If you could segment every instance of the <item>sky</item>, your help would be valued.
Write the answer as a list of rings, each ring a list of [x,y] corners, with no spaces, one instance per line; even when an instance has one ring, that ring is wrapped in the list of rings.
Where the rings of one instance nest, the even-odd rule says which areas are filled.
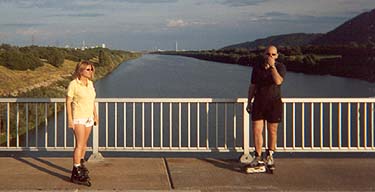
[[[165,50],[175,50],[177,41],[177,50],[197,50],[218,49],[230,45],[254,40],[274,35],[293,33],[325,33],[335,28],[351,18],[363,12],[369,11],[375,8],[375,0],[0,0],[0,42],[18,46],[37,45],[41,46],[76,47],[81,47],[84,41],[86,46],[92,46],[104,44],[109,48],[135,51],[160,49]]]

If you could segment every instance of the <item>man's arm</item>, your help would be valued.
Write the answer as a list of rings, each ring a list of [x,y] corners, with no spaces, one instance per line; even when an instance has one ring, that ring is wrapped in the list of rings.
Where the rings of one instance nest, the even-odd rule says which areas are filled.
[[[276,85],[281,85],[283,81],[283,78],[279,73],[277,69],[274,65],[272,66],[271,64],[270,68],[273,79]]]
[[[251,103],[251,102],[255,94],[255,86],[257,85],[253,84],[250,84],[248,91],[248,104],[246,109],[250,114],[252,110]]]

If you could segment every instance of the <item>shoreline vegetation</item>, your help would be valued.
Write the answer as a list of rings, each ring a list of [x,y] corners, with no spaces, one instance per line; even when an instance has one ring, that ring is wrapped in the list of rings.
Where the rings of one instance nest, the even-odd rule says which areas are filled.
[[[142,54],[119,50],[112,50],[104,48],[97,48],[82,50],[68,49],[52,47],[39,47],[35,46],[23,47],[16,47],[5,44],[0,46],[0,98],[64,98],[67,86],[72,79],[72,74],[77,63],[82,60],[89,60],[94,63],[96,70],[94,81],[101,79],[118,67],[122,63],[142,56]],[[32,104],[16,103],[18,104],[9,103],[9,111],[10,116],[8,118],[6,112],[8,109],[6,103],[0,103],[0,146],[6,146],[8,142],[14,147],[19,142],[22,147],[26,136],[26,132],[31,132],[38,127],[44,127],[45,117],[49,117],[54,114],[54,110],[59,111],[63,109],[65,103],[60,103],[55,105],[46,103],[38,103]],[[17,125],[17,119],[29,119],[28,122],[22,121]],[[10,119],[9,133],[7,131],[7,118]],[[9,134],[9,141],[7,139],[7,134]],[[19,138],[16,138],[18,132]]]
[[[65,90],[69,83],[76,64],[81,60],[89,60],[94,63],[96,70],[94,81],[100,79],[114,70],[117,66],[123,62],[140,57],[142,53],[136,53],[118,50],[112,50],[104,48],[96,48],[83,50],[79,50],[49,47],[40,47],[34,46],[17,48],[4,44],[0,46],[0,82],[0,97],[65,97]]]
[[[284,63],[286,66],[288,71],[304,73],[304,74],[325,75],[330,75],[358,79],[367,81],[373,83],[375,82],[375,44],[365,44],[359,45],[354,43],[349,45],[319,45],[297,46],[278,46],[279,56],[278,61]],[[256,49],[238,48],[212,50],[194,51],[172,51],[154,52],[151,54],[177,55],[181,56],[192,57],[198,59],[218,62],[230,64],[236,64],[246,66],[251,66],[255,63],[262,62],[265,46],[260,46]]]

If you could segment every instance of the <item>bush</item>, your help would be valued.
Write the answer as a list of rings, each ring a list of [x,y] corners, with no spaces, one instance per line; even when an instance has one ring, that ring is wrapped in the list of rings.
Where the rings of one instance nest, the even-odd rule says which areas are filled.
[[[17,49],[8,49],[10,50],[6,51],[0,55],[0,64],[10,69],[19,70],[25,70],[30,69],[32,70],[37,68],[38,67],[43,65],[41,61],[31,53],[23,53],[21,52]]]
[[[64,62],[65,57],[63,53],[56,48],[50,48],[45,52],[47,53],[46,58],[48,62],[49,63],[54,66],[56,67],[60,67]]]
[[[111,64],[111,60],[112,60],[109,53],[107,52],[109,51],[103,50],[99,50],[99,61],[98,66],[109,66]]]

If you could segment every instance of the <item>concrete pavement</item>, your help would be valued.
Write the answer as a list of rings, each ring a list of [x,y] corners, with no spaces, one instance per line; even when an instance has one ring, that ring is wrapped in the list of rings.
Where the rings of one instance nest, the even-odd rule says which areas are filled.
[[[275,174],[255,174],[251,175],[245,174],[241,171],[241,164],[236,160],[208,158],[144,157],[105,157],[104,161],[87,163],[92,181],[92,187],[82,186],[70,183],[71,157],[26,157],[0,157],[0,190],[27,191],[107,191],[197,191],[375,191],[375,158],[276,158],[277,168]]]

